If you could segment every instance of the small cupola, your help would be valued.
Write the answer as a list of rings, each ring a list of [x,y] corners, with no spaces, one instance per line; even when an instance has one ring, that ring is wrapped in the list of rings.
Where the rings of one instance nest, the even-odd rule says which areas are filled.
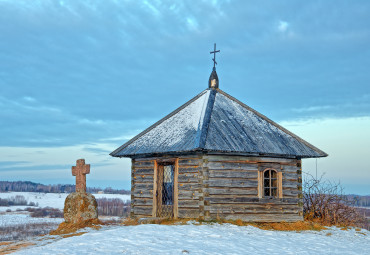
[[[214,54],[213,58],[212,59],[214,64],[213,69],[210,76],[209,80],[209,84],[208,84],[210,89],[218,89],[219,87],[219,81],[218,76],[216,70],[216,64],[217,66],[216,57],[216,53],[220,52],[220,50],[216,50],[216,42],[214,45],[214,51],[211,51],[210,54]]]
[[[213,72],[212,70],[210,77],[209,78],[209,82],[208,84],[210,89],[218,89],[219,87],[219,81],[217,73],[215,68],[213,68]]]

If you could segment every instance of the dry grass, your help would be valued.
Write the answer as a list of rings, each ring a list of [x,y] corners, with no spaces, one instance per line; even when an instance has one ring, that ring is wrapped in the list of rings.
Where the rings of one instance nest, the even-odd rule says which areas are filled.
[[[102,227],[100,226],[105,224],[98,219],[93,219],[91,220],[83,221],[76,224],[69,223],[63,222],[59,225],[58,229],[55,230],[50,232],[50,235],[60,235],[73,233],[81,229],[88,227],[96,229],[100,229]]]
[[[14,252],[21,249],[29,246],[34,245],[34,243],[28,242],[23,242],[13,243],[9,242],[11,243],[7,245],[2,245],[0,248],[0,255],[13,253]],[[4,241],[3,243],[5,243]]]
[[[245,222],[240,219],[234,220],[228,220],[222,219],[206,221],[197,219],[149,219],[140,223],[137,219],[126,218],[122,224],[126,226],[130,226],[142,224],[149,224],[172,225],[186,225],[190,221],[196,221],[199,225],[206,224],[212,224],[216,223],[221,224],[225,224],[227,223],[239,226],[253,226],[265,230],[290,231],[298,231],[313,230],[318,231],[327,229],[326,227],[316,222],[308,221],[288,222],[266,223],[259,223]]]

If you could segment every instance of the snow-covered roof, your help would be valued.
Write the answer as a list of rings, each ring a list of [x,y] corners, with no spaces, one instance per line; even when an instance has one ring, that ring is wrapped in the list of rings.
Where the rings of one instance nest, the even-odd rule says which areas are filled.
[[[110,155],[116,157],[133,157],[166,154],[171,154],[197,152],[217,153],[239,155],[264,156],[298,158],[305,158],[324,157],[328,155],[251,108],[219,89],[208,88],[174,111],[115,150]]]

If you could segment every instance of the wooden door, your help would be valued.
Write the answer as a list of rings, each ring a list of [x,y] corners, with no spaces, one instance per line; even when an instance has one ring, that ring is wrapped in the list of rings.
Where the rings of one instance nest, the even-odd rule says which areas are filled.
[[[157,170],[157,177],[156,206],[157,204],[156,211],[156,217],[165,218],[174,218],[174,182],[175,168],[174,164],[159,164]]]

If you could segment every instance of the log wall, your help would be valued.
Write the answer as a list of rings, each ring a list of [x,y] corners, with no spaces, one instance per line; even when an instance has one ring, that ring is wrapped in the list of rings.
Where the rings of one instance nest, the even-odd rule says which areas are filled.
[[[208,220],[220,218],[233,219],[241,219],[247,221],[260,221],[264,222],[279,221],[293,221],[302,220],[302,194],[301,161],[294,159],[284,159],[253,157],[206,155],[192,155],[176,157],[178,173],[177,183],[178,195],[176,215],[180,218],[199,218]],[[155,211],[153,207],[154,172],[158,158],[132,159],[131,217],[155,217]],[[279,197],[271,199],[263,197],[260,172],[269,167],[279,170],[280,186]],[[159,159],[166,159],[166,156]]]

